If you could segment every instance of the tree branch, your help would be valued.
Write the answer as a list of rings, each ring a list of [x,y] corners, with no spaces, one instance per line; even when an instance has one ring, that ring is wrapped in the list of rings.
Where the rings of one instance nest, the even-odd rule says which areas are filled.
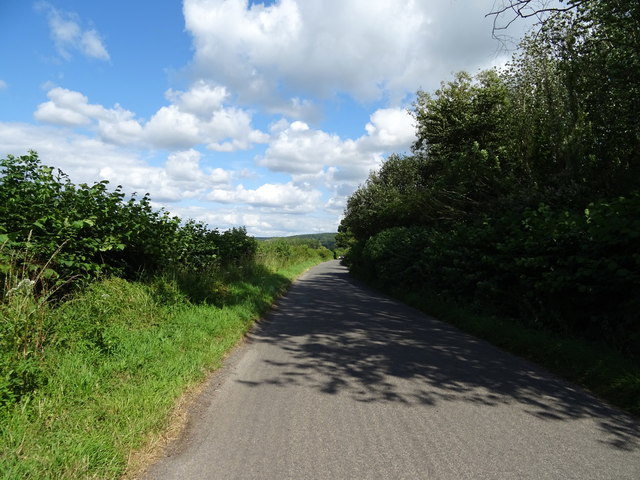
[[[485,17],[493,16],[492,36],[497,39],[501,39],[497,32],[506,30],[515,22],[520,19],[526,19],[536,17],[540,23],[545,23],[545,18],[549,15],[555,15],[570,11],[577,8],[588,0],[566,0],[566,6],[549,6],[549,0],[501,0],[498,7],[494,2],[494,10],[485,15]],[[499,24],[499,21],[509,14],[510,14],[503,25]],[[563,4],[563,0],[559,1]]]

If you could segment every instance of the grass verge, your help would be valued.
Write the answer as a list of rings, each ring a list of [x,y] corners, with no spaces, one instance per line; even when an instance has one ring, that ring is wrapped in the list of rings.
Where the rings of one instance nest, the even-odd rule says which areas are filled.
[[[626,356],[606,345],[549,331],[529,328],[513,320],[481,314],[471,308],[426,292],[415,293],[397,292],[386,292],[418,309],[477,337],[484,339],[505,350],[534,362],[560,377],[579,385],[612,404],[640,417],[640,362]]]
[[[0,413],[0,479],[111,479],[120,477],[126,468],[130,452],[141,447],[166,427],[171,412],[180,396],[220,365],[224,356],[271,306],[277,297],[283,293],[295,277],[321,260],[309,260],[272,273],[264,269],[225,285],[219,294],[221,305],[197,304],[174,299],[167,303],[167,283],[159,285],[127,282],[116,278],[97,283],[82,295],[48,314],[60,339],[49,338],[50,347],[43,355],[41,370],[44,381],[37,391]]]

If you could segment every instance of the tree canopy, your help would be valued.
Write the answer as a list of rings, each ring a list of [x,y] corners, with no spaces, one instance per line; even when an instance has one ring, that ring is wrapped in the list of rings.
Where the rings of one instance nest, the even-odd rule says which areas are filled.
[[[393,155],[349,198],[337,240],[352,247],[347,259],[353,271],[392,288],[427,288],[449,295],[458,296],[489,309],[583,335],[609,339],[613,343],[640,351],[640,322],[637,315],[640,297],[640,222],[637,215],[640,196],[640,3],[620,0],[568,1],[523,40],[507,69],[483,71],[474,76],[462,71],[434,92],[418,91],[412,110],[417,126],[417,139],[409,156]],[[532,2],[509,2],[512,8],[533,7]]]

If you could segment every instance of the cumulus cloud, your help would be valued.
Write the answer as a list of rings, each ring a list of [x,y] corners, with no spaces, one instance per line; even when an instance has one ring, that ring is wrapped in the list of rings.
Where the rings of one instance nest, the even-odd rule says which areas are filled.
[[[41,2],[35,5],[38,10],[46,13],[51,34],[53,40],[58,54],[66,60],[71,60],[73,52],[78,52],[85,56],[105,61],[110,60],[110,56],[99,33],[94,28],[84,29],[81,25],[81,20],[78,15],[72,12],[67,12],[57,9],[47,2]]]
[[[193,85],[190,90],[186,92],[169,89],[166,93],[166,98],[185,112],[205,118],[211,115],[211,112],[218,110],[222,107],[224,101],[228,96],[228,92],[224,86],[216,85],[210,85],[200,79]]]
[[[359,141],[359,148],[365,151],[407,151],[416,139],[415,134],[416,130],[413,117],[405,109],[397,108],[378,109],[371,115],[370,120],[365,127],[368,136],[363,136]]]
[[[72,127],[93,126],[103,141],[120,145],[133,145],[172,150],[179,150],[191,148],[201,144],[214,151],[235,151],[249,148],[255,143],[266,143],[269,139],[269,135],[253,128],[251,115],[243,109],[222,105],[227,95],[223,87],[213,87],[198,81],[189,91],[167,90],[166,97],[172,104],[160,108],[146,123],[135,118],[135,114],[117,104],[112,108],[90,103],[86,96],[78,92],[59,87],[52,87],[47,94],[49,100],[40,104],[34,114],[36,120],[49,124]]]
[[[50,164],[69,174],[74,182],[91,183],[98,180],[107,180],[113,185],[122,185],[126,192],[151,193],[153,200],[171,203],[198,196],[217,188],[231,188],[231,183],[236,176],[233,172],[219,167],[203,166],[203,157],[201,153],[192,149],[169,154],[162,166],[149,165],[147,158],[141,152],[137,152],[59,127],[0,122],[0,143],[4,150],[1,154],[24,155],[28,149],[37,150],[44,164]]]
[[[0,122],[0,142],[6,154],[23,155],[29,149],[35,149],[44,163],[62,169],[75,183],[108,180],[112,186],[122,185],[126,193],[138,192],[139,196],[149,191],[155,207],[163,207],[183,218],[194,218],[223,229],[244,224],[254,235],[283,235],[304,232],[331,231],[337,229],[337,217],[322,211],[324,205],[321,192],[317,189],[297,185],[292,182],[282,183],[267,183],[252,189],[233,183],[246,175],[216,166],[199,151],[192,149],[171,153],[160,166],[152,166],[146,156],[139,151],[128,149],[77,133],[67,127]],[[183,202],[194,198],[200,207],[185,207]],[[208,203],[216,208],[204,207]]]
[[[219,208],[213,209],[194,206],[182,208],[178,207],[174,211],[183,218],[192,218],[225,229],[240,225],[244,225],[251,234],[258,236],[284,236],[303,233],[316,233],[337,231],[338,223],[337,216],[332,214],[326,215],[301,215],[297,213],[284,213],[280,211],[271,211],[260,208],[251,207],[243,208]]]
[[[273,138],[263,157],[258,160],[258,164],[274,171],[295,174],[315,173],[325,165],[333,165],[340,157],[340,161],[345,161],[351,146],[352,142],[344,142],[336,135],[331,135],[319,130],[313,130],[305,123],[298,121],[292,123],[282,120],[272,127]]]
[[[400,8],[396,0],[280,0],[267,7],[259,3],[250,4],[245,0],[185,0],[183,6],[186,29],[191,33],[195,49],[194,66],[199,75],[229,86],[247,99],[273,102],[274,95],[284,88],[302,95],[330,96],[337,92],[344,92],[360,100],[377,100],[388,97],[400,98],[421,88],[432,88],[454,71],[464,68],[472,71],[492,60],[486,53],[495,50],[496,46],[491,36],[491,19],[483,18],[492,5],[485,2],[470,2],[457,0],[407,1]]]
[[[89,104],[88,98],[81,93],[58,87],[50,89],[47,95],[50,100],[39,105],[33,116],[38,120],[47,123],[70,126],[80,126],[90,124],[94,118],[104,117],[107,111],[102,106]]]
[[[197,117],[190,113],[182,112],[178,106],[174,105],[162,107],[151,117],[146,126],[147,138],[155,145],[165,148],[185,148],[199,143],[200,135]]]
[[[242,185],[238,185],[235,189],[230,190],[222,189],[215,189],[207,196],[207,200],[222,203],[238,203],[261,207],[266,207],[280,211],[287,212],[303,213],[315,210],[321,206],[320,201],[322,195],[321,191],[308,188],[302,188],[290,182],[285,184],[275,184],[267,183],[262,185],[255,190],[247,189]]]
[[[366,134],[356,139],[342,139],[337,135],[310,128],[307,124],[297,121],[291,123],[285,120],[281,120],[272,126],[272,139],[264,155],[257,159],[258,164],[273,171],[290,174],[296,185],[312,185],[321,186],[332,192],[332,197],[327,205],[331,209],[341,209],[347,196],[354,190],[358,183],[364,180],[370,171],[379,167],[386,153],[408,151],[415,140],[415,129],[412,116],[404,109],[398,108],[377,110],[370,117],[370,121],[365,127]]]

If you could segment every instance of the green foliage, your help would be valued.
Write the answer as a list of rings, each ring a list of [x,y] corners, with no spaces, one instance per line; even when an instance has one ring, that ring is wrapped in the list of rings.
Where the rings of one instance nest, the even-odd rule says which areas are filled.
[[[46,291],[35,292],[38,281],[24,281],[25,271],[10,263],[7,273],[7,294],[0,303],[0,426],[0,478],[119,478],[131,457],[131,451],[159,436],[177,399],[186,389],[202,379],[205,374],[219,365],[226,352],[238,342],[258,317],[267,311],[296,275],[330,255],[326,249],[318,250],[301,245],[289,245],[288,256],[277,256],[283,269],[277,272],[264,264],[253,262],[235,263],[224,270],[219,266],[196,274],[185,270],[165,271],[142,282],[113,277],[96,281],[76,294],[53,303],[47,301]],[[227,235],[231,242],[242,238],[242,228]]]
[[[428,285],[434,292],[509,318],[518,318],[527,325],[602,340],[630,354],[640,353],[640,225],[637,214],[640,207],[640,43],[640,3],[619,0],[581,2],[570,11],[552,16],[539,31],[526,38],[508,70],[482,72],[474,77],[462,72],[431,95],[420,91],[414,106],[418,137],[411,156],[391,156],[349,199],[339,231],[339,243],[350,248],[346,261],[353,271],[387,289],[419,292]]]
[[[63,172],[41,164],[35,151],[20,157],[9,156],[0,161],[0,335],[0,407],[18,402],[45,384],[42,368],[44,351],[52,345],[83,344],[89,351],[110,352],[118,346],[118,339],[110,338],[108,331],[114,323],[123,319],[120,310],[123,304],[104,288],[109,283],[101,283],[101,291],[95,291],[94,280],[116,275],[131,279],[149,279],[157,288],[159,302],[187,301],[223,305],[227,294],[226,282],[245,276],[255,263],[258,243],[242,227],[221,232],[190,220],[185,223],[163,211],[153,210],[149,196],[125,199],[120,187],[109,192],[106,181],[75,186]],[[66,295],[84,290],[88,308],[82,315],[64,313],[69,308]],[[63,304],[52,321],[51,307],[58,302]]]
[[[640,224],[636,213],[640,207],[640,194],[627,198],[620,198],[608,203],[594,203],[582,214],[553,210],[547,205],[540,205],[538,209],[512,213],[495,219],[485,217],[483,221],[461,224],[445,231],[421,226],[399,227],[385,230],[369,238],[361,250],[353,249],[348,258],[355,273],[374,280],[383,288],[404,291],[419,289],[425,285],[449,297],[473,302],[487,311],[518,318],[531,326],[542,326],[559,331],[610,342],[629,352],[640,352],[640,323],[638,319],[640,282]]]
[[[309,259],[313,259],[319,261],[325,261],[333,258],[333,253],[319,243],[315,238],[282,237],[261,242],[258,245],[257,262],[274,270],[279,270],[290,264],[297,264]]]
[[[329,250],[334,250],[336,245],[336,233],[321,233],[317,234],[308,234],[296,235],[285,237],[270,237],[256,238],[257,240],[266,241],[278,241],[280,240],[291,243],[295,243],[306,244],[313,248],[320,248],[321,245]]]
[[[222,233],[203,224],[190,221],[182,224],[179,218],[170,216],[166,211],[152,209],[150,197],[125,199],[120,186],[111,192],[107,188],[108,182],[102,181],[90,186],[83,184],[76,186],[61,172],[41,164],[35,151],[20,157],[9,156],[0,161],[0,238],[7,246],[7,250],[27,252],[32,264],[29,268],[35,270],[53,257],[50,267],[50,275],[62,278],[75,278],[74,282],[89,281],[106,274],[116,274],[131,278],[177,269],[195,273],[252,260],[257,248],[255,240],[247,236],[245,228],[235,228]],[[5,253],[0,262],[7,260]]]
[[[41,366],[43,349],[47,341],[50,327],[47,308],[40,299],[34,299],[32,292],[32,285],[28,280],[20,283],[13,289],[5,302],[0,303],[0,363],[0,411],[6,406],[14,403],[24,395],[34,390],[43,384],[44,378]]]
[[[8,405],[0,415],[2,426],[0,440],[3,456],[0,478],[118,478],[126,465],[129,450],[139,446],[146,432],[162,426],[174,400],[187,385],[202,377],[204,370],[219,362],[224,353],[246,330],[254,314],[248,303],[223,312],[213,307],[191,306],[185,303],[159,305],[152,287],[119,279],[96,282],[86,291],[50,314],[55,317],[59,326],[56,333],[59,343],[49,345],[42,359],[41,374],[47,381],[18,404]],[[21,431],[27,432],[21,443],[17,442]]]

